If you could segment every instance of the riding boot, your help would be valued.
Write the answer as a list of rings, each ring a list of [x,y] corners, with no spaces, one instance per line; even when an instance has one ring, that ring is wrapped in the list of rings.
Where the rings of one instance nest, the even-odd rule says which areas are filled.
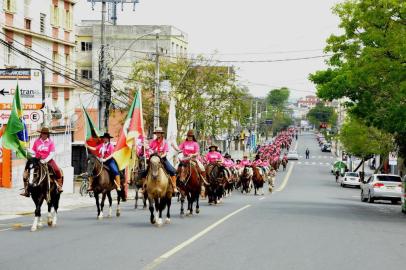
[[[173,192],[175,193],[179,192],[178,191],[176,183],[177,178],[175,174],[174,176],[171,176],[171,181],[173,189]]]
[[[121,181],[120,177],[121,176],[117,175],[114,180],[114,182],[116,186],[117,191],[121,191],[120,181]]]
[[[26,180],[24,180],[24,191],[20,194],[21,196],[30,197],[30,194],[28,190],[28,179]]]
[[[88,179],[88,189],[87,190],[88,192],[93,191],[92,185],[93,181],[93,177],[89,176]]]
[[[63,178],[60,178],[56,180],[57,186],[57,191],[60,193],[64,192],[63,191],[62,186],[63,188]]]

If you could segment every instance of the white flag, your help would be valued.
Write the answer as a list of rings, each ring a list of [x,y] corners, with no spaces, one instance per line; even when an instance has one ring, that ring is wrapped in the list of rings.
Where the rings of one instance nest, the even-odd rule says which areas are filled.
[[[167,158],[170,163],[175,167],[177,162],[177,153],[175,149],[174,149],[172,145],[177,145],[177,130],[176,109],[176,101],[172,96],[170,99],[169,115],[168,119],[167,136],[167,141],[169,146],[169,150],[167,154]]]

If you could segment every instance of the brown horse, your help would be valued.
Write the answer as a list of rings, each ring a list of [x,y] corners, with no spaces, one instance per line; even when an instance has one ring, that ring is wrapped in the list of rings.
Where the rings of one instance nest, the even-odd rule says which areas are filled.
[[[217,163],[211,163],[207,165],[206,164],[205,170],[207,175],[207,179],[209,184],[210,185],[206,186],[206,190],[208,198],[208,202],[211,206],[212,203],[217,204],[221,199],[223,195],[225,176],[225,170],[224,168],[221,164]]]
[[[246,193],[250,193],[251,189],[252,176],[253,176],[252,168],[248,166],[245,166],[242,173],[240,177],[241,189],[241,193],[244,193],[244,190]]]
[[[287,170],[286,169],[287,163],[288,165],[288,160],[284,159],[281,161],[283,167],[283,171]]]
[[[254,194],[257,195],[257,190],[259,193],[259,189],[261,189],[261,194],[259,195],[264,195],[263,187],[264,183],[265,182],[263,173],[260,172],[261,168],[254,166],[252,166],[253,171],[253,175],[252,179],[254,187]]]
[[[193,215],[193,203],[196,202],[196,214],[200,214],[199,205],[199,196],[201,192],[201,187],[202,181],[197,167],[198,165],[197,163],[191,160],[187,160],[181,162],[178,167],[178,180],[181,197],[181,208],[180,215],[183,216],[184,214],[184,202],[186,197],[188,202],[188,206],[187,210],[190,212],[185,215]]]
[[[137,209],[138,207],[139,191],[142,187],[143,183],[142,182],[142,174],[146,169],[146,162],[143,156],[142,158],[138,159],[137,160],[134,165],[136,165],[131,169],[130,178],[130,184],[134,184],[135,196],[135,203],[134,208]],[[143,209],[146,209],[147,205],[146,203],[147,199],[146,193],[144,191],[142,200],[143,202]]]
[[[111,179],[110,172],[97,157],[93,155],[89,155],[88,159],[87,172],[88,177],[93,177],[92,188],[93,190],[97,208],[97,218],[102,220],[103,214],[104,202],[107,195],[109,202],[109,212],[108,217],[111,217],[112,207],[112,202],[111,191],[115,189],[115,184]],[[120,200],[124,197],[123,186],[124,180],[125,179],[121,178],[121,183],[122,191],[117,191],[117,205],[116,216],[119,217],[121,213],[120,206]],[[102,194],[101,204],[99,201],[99,194]]]
[[[30,192],[32,200],[34,201],[36,207],[34,220],[30,231],[36,231],[38,227],[42,227],[41,216],[41,207],[45,199],[48,205],[48,221],[47,219],[48,226],[56,226],[57,220],[57,212],[59,205],[60,195],[57,191],[55,180],[51,170],[49,166],[40,163],[39,159],[35,158],[31,158],[27,160],[23,177],[24,181],[28,183],[28,191]],[[54,208],[54,213],[51,212],[52,208]]]
[[[149,167],[146,182],[146,190],[148,198],[149,204],[149,209],[151,214],[150,219],[151,224],[156,224],[161,227],[162,223],[162,212],[167,206],[167,217],[165,221],[166,225],[170,223],[170,209],[173,190],[172,186],[169,180],[169,175],[165,171],[162,164],[160,157],[156,155],[152,155],[149,161]],[[155,210],[160,214],[157,221],[154,212],[154,203],[155,205]]]

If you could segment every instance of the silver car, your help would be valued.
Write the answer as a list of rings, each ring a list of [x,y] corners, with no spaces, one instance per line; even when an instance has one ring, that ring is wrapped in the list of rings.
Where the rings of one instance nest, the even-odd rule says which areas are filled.
[[[287,156],[288,160],[297,160],[299,159],[299,155],[298,155],[297,151],[293,151],[295,150],[288,152]]]
[[[360,185],[360,177],[358,172],[345,172],[344,176],[337,181],[339,182],[341,187],[350,186],[355,186],[359,187]]]
[[[366,202],[372,203],[376,200],[390,200],[393,204],[397,203],[401,200],[401,196],[402,192],[401,190],[402,186],[401,177],[397,175],[383,174],[374,174],[361,184],[361,201]]]

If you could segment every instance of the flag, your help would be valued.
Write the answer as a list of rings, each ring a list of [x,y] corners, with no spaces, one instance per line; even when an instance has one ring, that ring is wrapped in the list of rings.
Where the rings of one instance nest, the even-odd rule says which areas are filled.
[[[116,161],[119,168],[121,170],[128,166],[131,158],[132,149],[135,144],[135,142],[139,135],[143,135],[143,126],[142,107],[141,92],[142,91],[138,90],[128,113],[121,131],[116,145],[114,151],[113,156]]]
[[[30,157],[26,149],[28,145],[28,132],[23,117],[23,113],[18,84],[17,85],[15,95],[13,99],[11,114],[6,126],[4,133],[2,136],[2,144],[4,148],[12,150],[16,152],[18,158],[25,158]]]
[[[170,100],[169,115],[168,119],[167,136],[167,143],[168,141],[169,150],[167,154],[167,158],[170,163],[174,166],[176,165],[175,163],[176,151],[173,147],[172,144],[176,145],[177,133],[177,129],[176,108],[176,101],[172,96]]]
[[[95,126],[91,118],[87,112],[83,105],[82,106],[85,118],[85,130],[84,128],[85,136],[85,140],[88,146],[95,147],[100,142],[100,138],[99,138],[102,134]]]

